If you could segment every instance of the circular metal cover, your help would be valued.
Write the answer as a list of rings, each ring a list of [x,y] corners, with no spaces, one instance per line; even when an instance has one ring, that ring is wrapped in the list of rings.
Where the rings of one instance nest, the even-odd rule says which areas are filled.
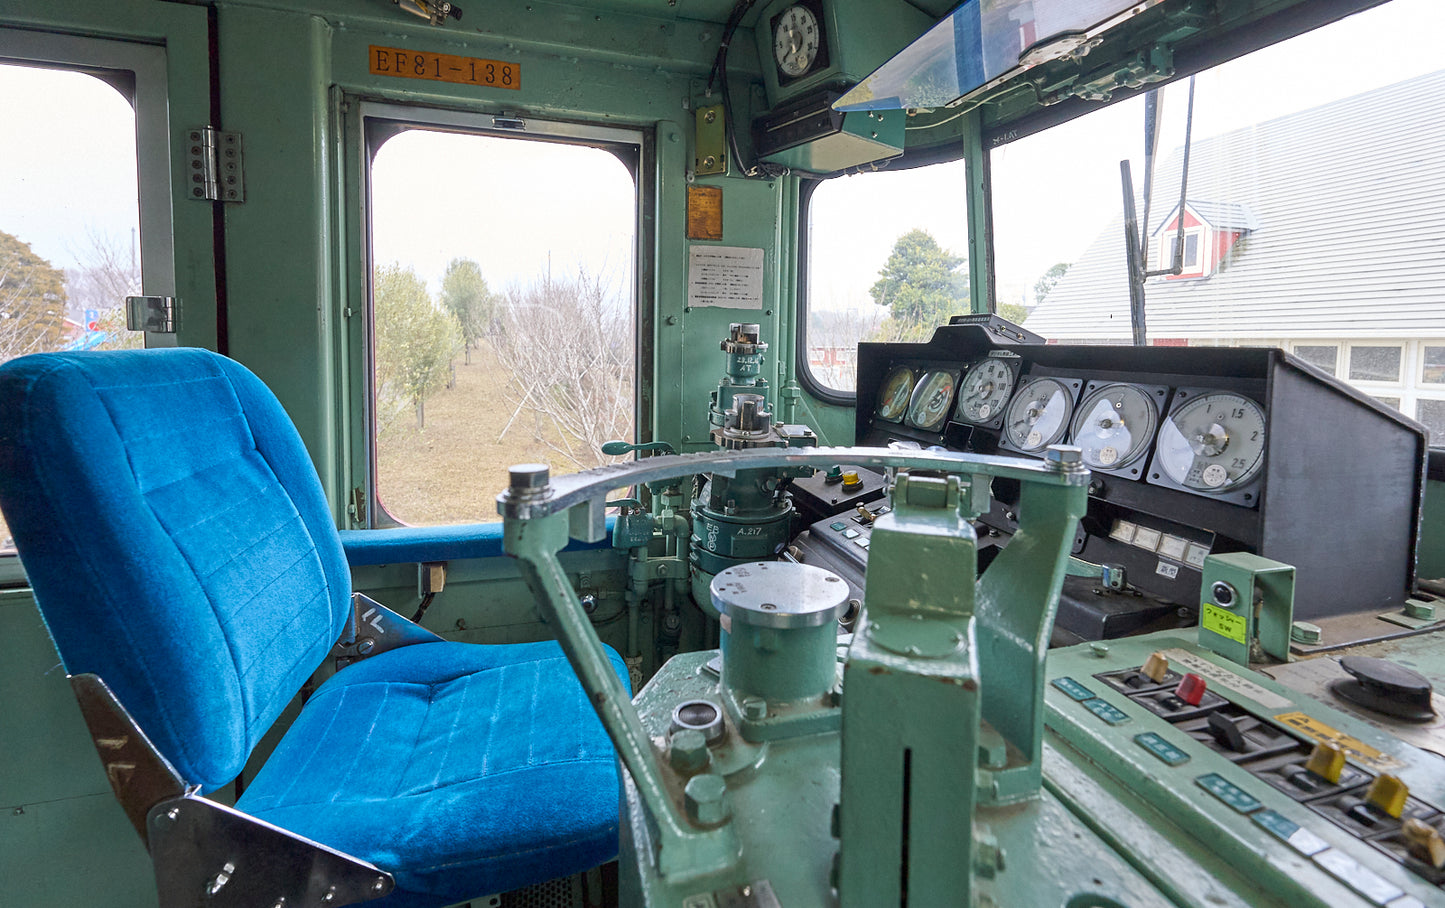
[[[756,626],[779,628],[815,627],[833,622],[846,611],[849,594],[848,585],[834,573],[815,566],[786,562],[755,562],[728,568],[717,574],[710,585],[711,602],[720,612],[729,616],[733,622]]]

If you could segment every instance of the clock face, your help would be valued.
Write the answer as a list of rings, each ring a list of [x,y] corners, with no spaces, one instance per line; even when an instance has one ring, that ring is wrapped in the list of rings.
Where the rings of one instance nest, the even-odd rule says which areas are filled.
[[[795,5],[783,11],[775,20],[773,41],[776,63],[781,73],[790,78],[800,77],[811,69],[818,57],[821,37],[817,18],[811,10],[801,5]]]

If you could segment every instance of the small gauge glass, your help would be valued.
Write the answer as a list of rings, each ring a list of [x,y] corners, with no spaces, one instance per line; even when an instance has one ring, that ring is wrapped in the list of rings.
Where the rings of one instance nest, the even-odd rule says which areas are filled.
[[[1266,434],[1264,414],[1258,404],[1237,394],[1218,392],[1203,394],[1176,407],[1160,429],[1155,463],[1173,481],[1187,488],[1207,493],[1226,492],[1246,484],[1258,474],[1263,464]]]
[[[1060,440],[1068,428],[1072,407],[1068,388],[1059,380],[1048,378],[1036,378],[1022,385],[1007,409],[1004,426],[1005,437],[1016,449],[1031,453],[1040,451]]]
[[[774,29],[774,52],[777,65],[782,74],[790,78],[797,78],[807,73],[818,57],[820,34],[817,20],[812,11],[805,6],[795,5],[785,10],[777,17]]]
[[[976,424],[985,424],[997,419],[1004,407],[1014,387],[1013,371],[1008,364],[998,359],[990,358],[982,361],[973,366],[964,378],[960,391],[956,417],[960,421]]]
[[[1136,386],[1116,383],[1099,388],[1087,396],[1078,407],[1072,429],[1072,443],[1081,448],[1083,462],[1092,469],[1113,469],[1125,467],[1145,453],[1157,427],[1158,409],[1150,395]]]
[[[957,373],[944,370],[925,372],[912,396],[907,419],[908,424],[926,431],[934,431],[941,425],[947,416],[957,382]]]
[[[890,422],[898,422],[902,420],[908,408],[915,381],[915,372],[907,366],[895,366],[886,376],[879,388],[877,399],[876,415],[880,419]]]

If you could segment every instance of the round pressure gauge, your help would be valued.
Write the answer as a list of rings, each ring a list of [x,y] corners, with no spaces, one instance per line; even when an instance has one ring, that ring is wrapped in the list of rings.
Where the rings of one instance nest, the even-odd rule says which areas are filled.
[[[817,19],[811,10],[801,5],[794,5],[783,11],[774,21],[773,46],[777,67],[782,74],[790,78],[797,78],[807,73],[812,67],[819,53],[820,32]]]
[[[1247,483],[1258,474],[1263,464],[1266,434],[1264,414],[1258,404],[1240,395],[1224,392],[1202,393],[1175,408],[1160,430],[1155,465],[1173,481],[1184,487],[1207,493],[1225,492]]]
[[[1014,387],[1013,371],[1008,364],[998,359],[990,358],[977,363],[966,375],[961,386],[956,414],[958,420],[975,424],[986,424],[998,418]]]
[[[1072,405],[1069,390],[1061,381],[1050,378],[1036,378],[1023,385],[1008,406],[1004,426],[1005,438],[1017,449],[1026,452],[1037,452],[1061,440],[1069,426]]]
[[[907,366],[895,366],[888,373],[879,388],[875,412],[878,418],[890,422],[897,422],[901,421],[908,407],[915,382],[915,372]]]
[[[907,422],[914,427],[928,431],[936,430],[946,418],[957,382],[957,373],[943,370],[925,372],[912,396],[907,418]]]
[[[1078,406],[1072,427],[1072,443],[1082,449],[1082,459],[1089,468],[1108,470],[1125,467],[1145,453],[1157,427],[1158,409],[1150,395],[1136,386],[1125,384],[1110,384],[1092,391]]]

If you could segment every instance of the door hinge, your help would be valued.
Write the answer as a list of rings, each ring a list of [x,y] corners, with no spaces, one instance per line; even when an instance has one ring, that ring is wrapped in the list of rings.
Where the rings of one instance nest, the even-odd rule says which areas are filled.
[[[225,202],[244,202],[244,177],[241,134],[236,132],[222,132],[208,126],[187,131],[187,165],[190,176],[190,198],[200,200],[217,200]]]
[[[160,296],[127,296],[126,301],[126,330],[154,333],[175,334],[179,324],[179,301],[176,297]]]

